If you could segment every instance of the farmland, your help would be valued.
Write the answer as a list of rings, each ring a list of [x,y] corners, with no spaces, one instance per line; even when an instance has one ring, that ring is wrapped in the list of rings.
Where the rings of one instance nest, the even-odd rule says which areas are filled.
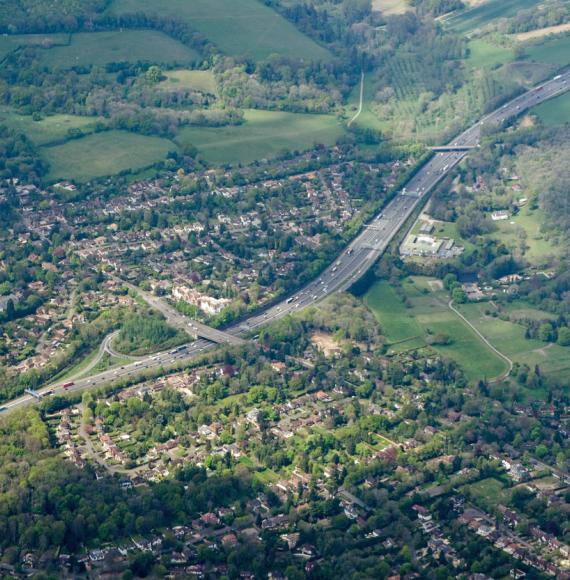
[[[567,93],[549,101],[534,108],[533,111],[546,126],[551,126],[563,124],[570,122],[570,94]]]
[[[22,115],[11,109],[6,107],[0,107],[0,123],[6,124],[13,129],[18,131],[22,131],[35,145],[40,146],[59,141],[64,140],[69,137],[69,131],[74,130],[79,130],[86,134],[93,131],[95,123],[100,119],[89,117],[74,115],[58,114],[45,117],[38,121],[34,121],[30,115]]]
[[[547,344],[538,340],[524,338],[524,326],[507,320],[502,320],[491,315],[496,309],[489,303],[475,303],[455,306],[498,350],[516,362],[528,364],[531,368],[535,365],[539,365],[543,373],[559,378],[566,376],[570,370],[570,358],[568,348],[562,347],[556,344]],[[519,311],[516,307],[510,306],[510,316],[516,318]],[[528,316],[527,306],[523,304],[520,309],[520,316]],[[539,314],[533,309],[529,317],[534,319],[538,318]],[[546,320],[551,317],[545,312],[542,318]]]
[[[163,2],[156,0],[116,0],[111,9],[113,13],[119,14],[144,12],[153,15],[159,12],[162,17],[174,18],[187,23],[216,45],[222,52],[232,56],[248,55],[260,60],[274,54],[313,60],[329,59],[331,54],[299,31],[290,23],[270,8],[255,0],[174,0]]]
[[[79,181],[84,181],[129,170],[135,170],[150,166],[164,159],[168,151],[176,148],[170,141],[158,137],[144,136],[122,131],[110,131],[95,134],[60,145],[42,148],[42,155],[50,165],[50,171],[47,180],[71,179]]]
[[[534,61],[555,65],[567,65],[570,52],[570,34],[564,36],[554,37],[539,44],[534,45],[527,49],[526,54],[527,58]]]
[[[456,361],[464,370],[469,381],[484,377],[490,378],[500,375],[505,369],[505,363],[496,356],[459,317],[447,307],[447,295],[442,291],[429,289],[429,279],[421,278],[408,278],[401,286],[409,308],[398,296],[393,288],[386,282],[381,281],[374,284],[364,297],[364,302],[373,312],[381,325],[382,331],[392,345],[393,351],[398,351],[425,346],[428,335],[446,334],[450,339],[450,344],[433,346],[439,353]]]
[[[477,5],[472,8],[454,14],[444,21],[447,27],[458,33],[470,33],[490,23],[499,18],[508,17],[515,15],[521,10],[530,8],[538,4],[540,0],[488,0],[485,2]]]
[[[373,10],[379,11],[385,15],[393,15],[402,14],[409,10],[410,10],[410,4],[405,0],[372,0],[372,6]]]
[[[165,79],[159,83],[159,88],[166,91],[192,90],[214,95],[218,94],[215,79],[213,73],[208,70],[189,70],[181,69],[179,70],[165,71],[164,75]]]
[[[199,55],[191,49],[162,33],[154,31],[132,30],[120,31],[72,34],[70,44],[66,46],[55,46],[44,52],[41,62],[46,66],[54,68],[63,68],[95,66],[103,66],[110,63],[121,62],[145,62],[163,64],[190,64],[199,59]]]
[[[185,127],[177,134],[177,141],[181,144],[192,144],[197,148],[203,158],[215,164],[238,163],[247,164],[259,159],[274,157],[286,150],[304,150],[317,143],[332,145],[344,132],[335,116],[328,115],[317,115],[251,110],[245,110],[246,122],[241,125],[216,128],[204,127]]]

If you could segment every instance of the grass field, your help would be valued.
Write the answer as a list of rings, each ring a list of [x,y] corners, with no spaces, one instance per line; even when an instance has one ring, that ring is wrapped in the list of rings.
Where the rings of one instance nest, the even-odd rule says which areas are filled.
[[[570,374],[570,348],[559,346],[555,344],[547,344],[538,340],[529,340],[524,338],[524,329],[522,325],[492,317],[485,314],[486,310],[493,309],[489,303],[470,303],[472,304],[456,305],[458,309],[496,348],[515,362],[524,363],[532,367],[539,365],[543,373],[559,378],[567,378]],[[527,304],[520,304],[519,312],[522,316],[528,308]],[[516,306],[511,305],[511,315],[516,314],[517,310]],[[535,309],[531,309],[531,316],[539,318]],[[546,312],[542,318],[546,319],[550,317]]]
[[[63,33],[59,34],[40,34],[18,35],[0,35],[0,60],[2,60],[6,55],[22,46],[30,46],[34,45],[38,46],[47,47],[66,44],[70,35]]]
[[[411,9],[409,3],[405,0],[372,0],[372,9],[376,11],[380,11],[383,15],[389,15],[402,14]]]
[[[541,231],[541,227],[545,222],[544,212],[539,209],[532,210],[527,204],[517,215],[507,220],[496,222],[498,230],[489,236],[499,240],[508,247],[515,248],[518,246],[517,228],[523,228],[527,235],[526,243],[528,247],[525,258],[533,264],[540,264],[549,262],[549,258],[560,253],[561,248],[548,240],[546,235]]]
[[[0,107],[0,123],[4,124],[18,131],[25,133],[28,138],[35,144],[39,146],[53,142],[62,140],[68,137],[68,131],[72,129],[78,129],[86,133],[92,132],[98,119],[93,117],[86,117],[74,115],[58,114],[49,116],[44,118],[39,121],[34,121],[30,115],[22,115],[7,107]]]
[[[155,64],[191,64],[200,59],[198,53],[181,43],[160,32],[144,30],[127,30],[120,31],[85,33],[73,34],[69,46],[56,46],[44,52],[42,58],[42,64],[52,68],[70,68],[76,66],[103,66],[110,63],[119,62],[147,62]]]
[[[460,491],[469,491],[474,498],[476,504],[480,507],[488,511],[492,511],[500,504],[504,505],[509,503],[511,493],[500,480],[493,478],[487,478],[466,486]]]
[[[458,33],[469,33],[488,24],[497,19],[516,15],[519,11],[530,8],[538,4],[541,0],[488,0],[471,8],[454,14],[445,21],[445,25]]]
[[[305,150],[317,143],[332,145],[344,133],[335,116],[289,113],[252,110],[245,110],[246,122],[241,125],[216,128],[204,127],[187,127],[182,129],[177,136],[177,142],[184,144],[193,144],[207,161],[218,164],[233,163],[247,164],[260,159],[274,157],[286,149],[291,150]]]
[[[163,17],[170,17],[186,23],[209,39],[223,52],[230,55],[249,55],[257,59],[264,59],[273,54],[313,60],[330,59],[330,53],[303,34],[275,11],[256,0],[167,0],[115,0],[110,10],[116,14],[141,12],[149,14],[159,14]]]
[[[213,73],[209,70],[189,70],[181,69],[179,70],[165,71],[165,80],[161,81],[158,86],[161,89],[167,91],[192,90],[210,94],[217,95],[217,87]]]
[[[559,34],[567,32],[570,32],[570,23],[562,24],[539,29],[517,34],[515,36],[517,40],[522,41],[526,41],[551,35]]]
[[[47,179],[51,181],[63,179],[70,179],[83,182],[96,178],[119,173],[126,170],[135,170],[146,167],[164,159],[168,151],[175,149],[174,145],[168,140],[158,137],[144,136],[122,131],[110,131],[95,134],[60,145],[42,148],[42,155],[50,165],[50,170]]]
[[[467,64],[476,68],[491,68],[508,63],[514,59],[514,50],[509,48],[505,48],[480,39],[470,40],[468,46],[469,52],[469,56],[467,60]]]
[[[562,36],[556,37],[549,39],[542,43],[531,46],[526,51],[526,57],[534,61],[561,66],[570,64],[570,34]]]
[[[533,109],[533,111],[546,126],[552,126],[570,123],[570,93],[566,93],[556,98],[543,103]]]
[[[428,330],[434,335],[440,333],[448,335],[452,341],[450,345],[433,347],[441,354],[456,361],[463,369],[470,381],[485,377],[490,378],[500,375],[505,369],[505,363],[494,354],[466,324],[454,313],[447,306],[448,297],[444,291],[422,291],[431,279],[417,277],[406,280],[403,284],[404,291],[412,307],[407,309],[388,282],[380,281],[374,284],[364,297],[364,302],[373,312],[381,325],[382,331],[390,343],[393,351],[400,351],[427,345],[425,340]],[[404,340],[414,336],[413,340]]]

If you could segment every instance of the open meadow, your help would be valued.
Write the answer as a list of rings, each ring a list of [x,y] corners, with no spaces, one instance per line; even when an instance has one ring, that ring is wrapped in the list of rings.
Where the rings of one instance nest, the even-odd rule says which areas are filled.
[[[551,37],[540,44],[535,44],[527,48],[525,55],[529,59],[538,62],[556,65],[564,66],[568,65],[570,57],[570,34]]]
[[[570,93],[565,93],[565,94],[541,104],[533,109],[533,113],[547,126],[552,126],[570,123]]]
[[[209,127],[186,127],[179,131],[176,141],[182,145],[191,144],[197,148],[201,156],[208,161],[216,164],[237,163],[247,164],[257,160],[274,157],[286,150],[305,150],[316,144],[333,145],[343,133],[343,129],[335,116],[252,110],[245,110],[245,123],[240,125],[215,128]]]
[[[497,19],[516,15],[519,11],[530,8],[538,4],[541,0],[488,0],[462,11],[457,11],[445,19],[445,26],[458,33],[469,34],[481,28]]]
[[[380,324],[383,333],[389,342],[389,348],[395,352],[427,346],[427,338],[438,334],[447,335],[450,340],[450,344],[431,347],[443,356],[453,359],[461,366],[470,382],[478,379],[496,377],[506,370],[506,364],[483,343],[480,338],[447,306],[447,293],[439,289],[430,278],[414,277],[404,280],[402,287],[408,308],[387,281],[376,282],[364,296],[364,302],[373,312]]]
[[[159,14],[164,18],[173,18],[185,22],[212,42],[224,53],[237,56],[248,55],[260,60],[274,54],[310,60],[328,60],[331,56],[328,51],[300,32],[295,26],[269,7],[256,0],[169,0],[165,2],[161,0],[114,0],[110,10],[116,14],[134,13]]]
[[[67,142],[61,145],[42,148],[42,155],[50,165],[50,170],[46,180],[53,181],[64,179],[70,179],[83,182],[96,178],[119,173],[123,171],[133,171],[147,167],[165,159],[168,152],[176,148],[171,141],[159,137],[138,135],[124,131],[105,131]]]
[[[147,30],[126,30],[119,31],[84,33],[73,34],[69,46],[55,46],[45,51],[42,56],[42,64],[51,68],[63,68],[95,66],[104,66],[110,63],[125,62],[146,62],[156,64],[192,64],[201,59],[197,52],[179,42],[160,32]]]
[[[216,83],[213,72],[209,70],[193,70],[179,69],[164,72],[165,79],[158,84],[158,88],[165,91],[170,91],[191,90],[214,95],[218,94]]]
[[[69,137],[69,131],[75,130],[79,130],[85,133],[89,133],[93,131],[96,123],[99,119],[92,117],[81,116],[77,115],[57,114],[44,117],[37,121],[34,121],[31,115],[22,115],[14,110],[7,107],[0,107],[0,123],[4,124],[17,131],[23,132],[35,145],[40,146],[55,142],[64,140]]]
[[[64,45],[68,43],[70,34],[65,33],[57,34],[36,34],[0,35],[0,61],[10,53],[22,46],[36,46],[45,48],[58,45]]]

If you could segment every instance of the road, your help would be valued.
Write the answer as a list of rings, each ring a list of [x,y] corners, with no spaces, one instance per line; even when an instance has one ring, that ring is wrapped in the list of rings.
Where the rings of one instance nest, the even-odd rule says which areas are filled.
[[[364,86],[365,76],[364,72],[361,72],[360,88],[359,99],[359,104],[358,109],[355,115],[348,122],[347,126],[350,127],[354,121],[356,121],[362,112],[363,107],[364,91]]]
[[[280,303],[223,331],[224,339],[211,341],[201,338],[192,343],[171,351],[157,354],[101,373],[88,378],[77,380],[67,391],[76,391],[98,386],[117,379],[135,374],[144,369],[157,368],[195,357],[216,346],[215,342],[226,342],[229,335],[239,343],[263,326],[316,303],[336,292],[347,290],[367,272],[384,252],[392,240],[418,206],[431,191],[470,151],[440,151],[414,175],[386,207],[363,230],[319,277]],[[524,93],[481,119],[451,141],[447,146],[479,146],[482,127],[498,126],[541,102],[567,91],[570,86],[570,70]],[[4,404],[0,411],[7,413],[37,401],[30,395],[25,395]],[[39,390],[40,397],[64,393],[63,385],[59,384]],[[145,300],[163,312],[173,310],[161,301],[155,302],[156,297],[146,294]],[[193,331],[191,324],[197,324],[177,313],[181,319],[180,324],[186,324],[185,330]],[[214,329],[204,328],[204,334]]]

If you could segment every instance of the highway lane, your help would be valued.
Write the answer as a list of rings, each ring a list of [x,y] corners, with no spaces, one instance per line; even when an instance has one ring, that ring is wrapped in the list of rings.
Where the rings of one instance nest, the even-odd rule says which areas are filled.
[[[437,152],[407,183],[393,199],[363,230],[319,277],[280,303],[224,330],[225,335],[244,338],[265,325],[304,308],[315,304],[335,292],[346,290],[365,274],[383,253],[398,232],[426,195],[467,155],[468,151]],[[479,145],[482,127],[498,126],[534,106],[568,90],[570,83],[570,70],[526,92],[485,116],[451,141],[448,145]],[[120,367],[111,369],[91,377],[75,381],[73,386],[67,388],[67,392],[99,386],[111,381],[130,376],[142,370],[166,366],[203,354],[217,345],[202,338],[177,350],[160,353]],[[6,413],[36,401],[31,395],[25,395],[2,405],[0,410]],[[39,390],[40,397],[66,392],[61,383]]]

